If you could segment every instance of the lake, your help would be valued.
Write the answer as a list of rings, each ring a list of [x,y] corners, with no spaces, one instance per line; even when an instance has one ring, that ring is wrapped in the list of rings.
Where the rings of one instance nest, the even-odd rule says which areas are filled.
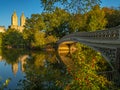
[[[35,52],[26,50],[18,49],[10,49],[8,50],[4,49],[0,49],[0,84],[2,88],[3,84],[4,82],[5,84],[6,80],[10,81],[7,87],[4,86],[4,90],[13,90],[18,89],[16,90],[27,89],[32,89],[30,90],[37,89],[45,90],[52,89],[62,89],[62,85],[61,87],[56,86],[56,84],[61,82],[64,81],[68,81],[70,80],[69,76],[71,75],[67,74],[66,73],[66,67],[59,59],[61,58],[54,52]]]
[[[45,51],[47,52],[41,51],[34,51],[19,49],[4,49],[0,48],[0,89],[9,90],[63,90],[66,85],[71,82],[73,78],[69,72],[68,68],[69,69],[72,70],[74,67],[75,69],[74,62],[69,55],[71,54],[65,51],[59,51],[59,53],[54,51]],[[116,78],[114,78],[119,76],[120,75],[118,75],[114,77],[113,74],[116,74],[113,72],[108,72],[108,74],[107,74],[110,79],[115,79],[116,82]],[[115,84],[119,84],[117,86],[120,84],[117,78],[117,83]]]

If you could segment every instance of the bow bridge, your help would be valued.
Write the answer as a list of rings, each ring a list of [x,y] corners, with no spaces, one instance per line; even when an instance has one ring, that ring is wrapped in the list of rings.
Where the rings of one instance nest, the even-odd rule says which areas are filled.
[[[72,51],[73,47],[76,42],[79,42],[88,46],[95,50],[100,52],[102,56],[106,59],[114,71],[115,70],[119,70],[120,72],[120,26],[119,26],[105,30],[100,30],[92,32],[76,32],[72,34],[67,35],[62,38],[57,42],[58,48],[58,50],[62,50],[69,49],[67,50]]]

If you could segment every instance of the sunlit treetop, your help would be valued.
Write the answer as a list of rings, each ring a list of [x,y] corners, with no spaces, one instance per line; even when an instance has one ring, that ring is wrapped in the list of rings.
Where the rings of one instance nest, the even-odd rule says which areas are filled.
[[[45,11],[52,11],[57,7],[65,9],[69,11],[70,12],[74,13],[78,13],[85,12],[89,10],[94,6],[101,3],[101,0],[40,0],[42,5],[43,6]]]

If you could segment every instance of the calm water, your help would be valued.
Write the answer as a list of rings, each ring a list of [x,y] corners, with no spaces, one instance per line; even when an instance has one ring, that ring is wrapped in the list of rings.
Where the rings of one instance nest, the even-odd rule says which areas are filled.
[[[4,90],[63,90],[63,87],[68,84],[67,83],[71,82],[72,78],[69,73],[68,73],[66,68],[73,69],[74,67],[73,62],[69,57],[65,57],[70,55],[68,53],[64,53],[59,51],[59,55],[55,52],[39,52],[16,49],[8,49],[10,50],[4,49],[0,49],[0,89],[6,81],[7,80],[9,80],[10,81],[7,87],[4,88]],[[111,74],[107,75],[111,78]],[[116,83],[119,84],[119,82]]]
[[[58,82],[68,81],[70,80],[69,75],[66,74],[66,69],[65,65],[60,62],[59,59],[61,57],[56,57],[59,55],[57,55],[53,52],[34,52],[21,50],[11,49],[7,50],[3,49],[0,49],[0,84],[1,86],[8,78],[10,81],[11,82],[7,85],[9,86],[4,89],[5,90],[13,90],[17,89],[18,90],[25,89],[29,90],[29,89],[33,90],[34,89],[40,90],[57,89],[62,89],[62,86],[57,87],[56,84]],[[66,65],[67,64],[69,63],[65,61]],[[61,58],[63,58],[62,56]]]

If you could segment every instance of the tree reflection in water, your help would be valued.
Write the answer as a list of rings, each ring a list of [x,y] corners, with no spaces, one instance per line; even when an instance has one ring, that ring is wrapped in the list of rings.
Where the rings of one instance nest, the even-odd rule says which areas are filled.
[[[73,56],[68,53],[56,52],[46,52],[40,51],[42,52],[30,51],[18,49],[2,49],[4,50],[0,50],[0,60],[4,60],[7,64],[11,65],[12,70],[14,75],[16,75],[18,71],[19,68],[18,65],[20,62],[20,67],[22,72],[24,72],[25,77],[20,79],[18,83],[17,81],[17,86],[14,88],[18,90],[23,90],[61,90],[70,88],[70,85],[75,85],[72,87],[77,88],[75,87],[80,88],[79,85],[76,85],[78,81],[77,82],[76,77],[81,78],[80,76],[84,74],[84,76],[89,74],[86,73],[90,73],[94,72],[92,65],[90,65],[94,63],[91,63],[91,59],[97,55],[92,51],[88,49],[87,53],[86,54],[86,49],[84,50],[80,49],[81,51],[79,52],[78,50]],[[83,60],[88,60],[89,67],[91,67],[92,68],[90,70],[86,69],[85,68],[86,72],[82,73],[78,73],[84,71],[84,67],[86,67],[86,63],[82,62],[83,63],[75,63],[83,59],[73,58],[77,56],[78,57],[82,57],[87,58]],[[83,65],[84,63],[83,70],[81,69],[81,65]],[[91,53],[92,57],[90,57],[89,53]],[[107,64],[103,64],[104,67]],[[88,71],[92,70],[92,72],[90,72]],[[83,83],[86,84],[86,82]],[[11,87],[12,86],[8,87],[11,88]],[[83,54],[84,52],[84,56]],[[88,59],[89,57],[89,61]],[[97,75],[96,77],[98,77]],[[84,78],[83,76],[82,78]],[[74,71],[71,71],[72,70]],[[96,79],[97,81],[97,78]],[[80,80],[79,81],[80,83]]]
[[[58,90],[59,89],[63,89],[63,88],[70,80],[70,76],[67,72],[65,68],[67,68],[63,65],[65,64],[60,63],[57,59],[55,52],[47,52],[49,53],[41,52],[34,52],[30,53],[30,59],[29,57],[26,61],[27,64],[25,66],[25,72],[26,76],[24,80],[20,80],[19,84],[18,82],[18,87],[17,89],[35,90],[49,90],[47,89],[51,90],[56,89]]]
[[[13,73],[16,78],[16,74],[18,74],[19,68],[21,72],[24,72],[25,77],[23,78],[18,82],[17,83],[17,88],[15,85],[15,88],[19,90],[23,89],[32,90],[39,90],[58,89],[63,89],[63,88],[70,80],[70,75],[67,73],[65,65],[62,63],[60,63],[60,62],[56,56],[55,52],[36,52],[19,49],[2,49],[0,52],[1,59],[0,60],[5,62],[5,64],[10,65]],[[10,89],[13,87],[11,86],[7,87]],[[8,73],[7,73],[8,75],[10,74]],[[19,65],[20,63],[20,67]]]
[[[21,65],[21,70],[24,71],[23,65],[24,65],[26,58],[28,58],[28,54],[30,54],[28,52],[21,49],[3,49],[1,52],[1,57],[2,59],[0,60],[5,60],[6,64],[7,64],[11,65],[12,71],[15,76],[18,70],[18,64],[20,61]]]
[[[3,89],[1,90],[5,89],[4,90],[12,89],[16,87],[15,83],[21,78],[23,78],[21,77],[25,75],[20,74],[20,70],[18,69],[21,69],[21,71],[24,71],[24,66],[23,68],[25,61],[25,59],[28,58],[28,53],[24,51],[21,49],[6,49],[0,48],[0,74],[1,78],[2,78],[0,82],[1,82],[0,85],[0,90]],[[21,75],[18,75],[19,74]]]
[[[55,52],[45,52],[41,51],[41,52],[22,50],[12,49],[8,49],[10,50],[4,50],[0,51],[0,54],[2,59],[0,60],[6,60],[6,63],[11,65],[14,74],[15,76],[18,71],[18,63],[20,63],[20,67],[22,72],[24,72],[25,76],[25,77],[20,79],[18,83],[17,81],[17,86],[15,88],[18,90],[61,90],[69,88],[69,84],[70,86],[71,82],[73,82],[75,77],[70,73],[68,69],[72,70],[73,69],[75,68],[74,63],[71,56],[68,56],[71,54],[65,53],[59,53],[59,55]],[[60,62],[60,57],[63,60],[61,61]],[[77,73],[76,70],[73,72]],[[79,67],[78,69],[80,69]],[[69,57],[66,57],[67,56]]]

